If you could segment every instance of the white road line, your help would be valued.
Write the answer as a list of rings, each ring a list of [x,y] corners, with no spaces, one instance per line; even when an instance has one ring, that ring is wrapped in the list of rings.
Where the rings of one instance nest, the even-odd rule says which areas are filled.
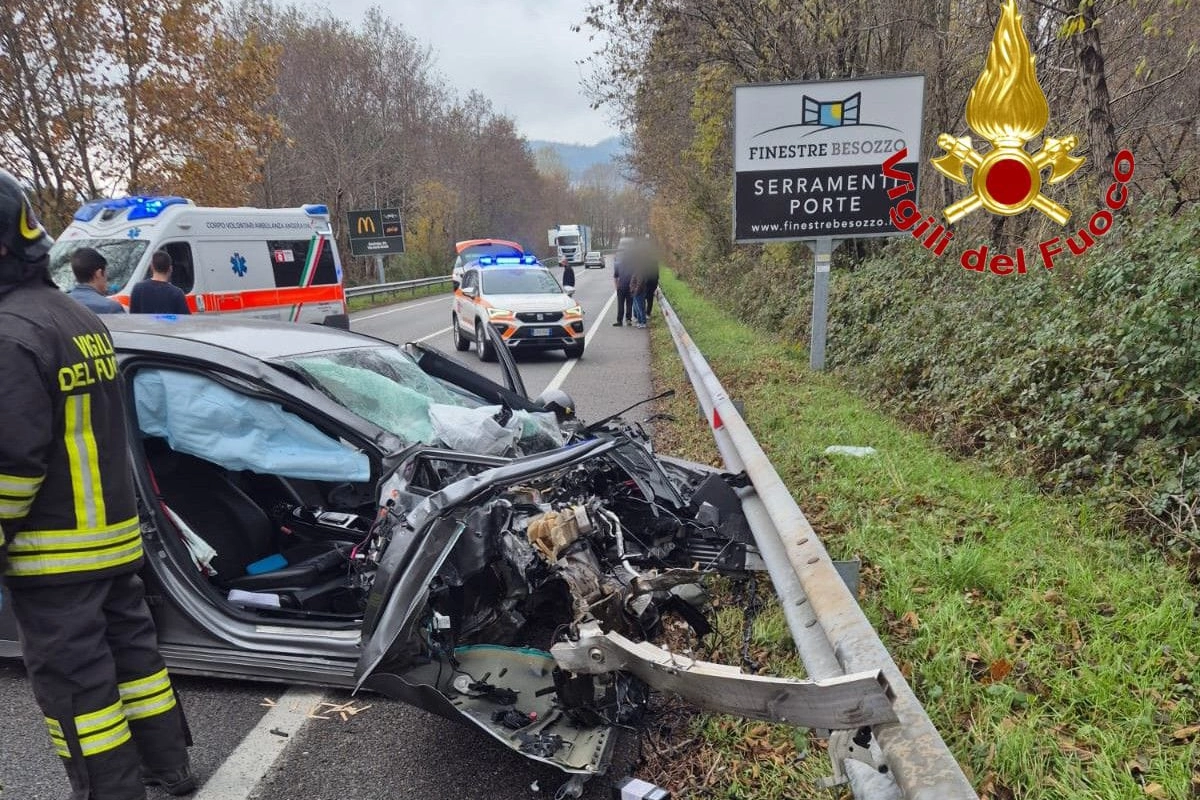
[[[607,317],[609,311],[617,296],[615,290],[585,335],[585,346],[591,346],[599,328]],[[544,391],[559,388],[565,381],[571,371],[580,360],[572,357],[565,362],[551,380]]]
[[[368,314],[363,316],[352,316],[350,321],[363,321],[390,314],[439,302],[446,303],[446,297],[439,297],[435,299],[418,303],[406,303],[398,307],[372,314]]]
[[[246,800],[282,754],[288,744],[306,721],[311,710],[322,701],[323,693],[316,689],[295,687],[287,690],[194,796],[192,800]]]
[[[450,331],[453,326],[448,326],[444,328],[439,330],[420,338],[411,341],[422,342],[432,338]]]

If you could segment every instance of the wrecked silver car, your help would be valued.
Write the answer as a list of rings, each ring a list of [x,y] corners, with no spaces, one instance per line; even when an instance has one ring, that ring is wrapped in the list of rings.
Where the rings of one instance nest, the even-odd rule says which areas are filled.
[[[677,616],[701,634],[707,630],[704,580],[715,573],[739,574],[761,567],[736,492],[740,479],[703,466],[656,456],[640,427],[611,418],[589,426],[573,418],[569,398],[529,400],[509,358],[506,385],[494,383],[429,347],[391,343],[331,328],[222,318],[162,319],[128,316],[111,323],[118,361],[128,391],[132,453],[147,555],[144,576],[164,655],[174,672],[370,689],[449,717],[470,721],[513,750],[571,773],[589,775],[606,769],[615,729],[638,719],[652,688],[677,693],[706,708],[763,719],[848,729],[894,719],[881,678],[868,674],[838,679],[848,692],[827,692],[831,685],[743,674],[735,668],[692,660],[657,646],[666,619]],[[20,655],[13,620],[0,614],[0,655]]]

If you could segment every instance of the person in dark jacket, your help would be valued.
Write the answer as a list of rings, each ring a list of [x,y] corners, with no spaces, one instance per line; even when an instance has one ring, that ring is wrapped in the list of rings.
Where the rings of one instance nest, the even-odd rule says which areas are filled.
[[[125,308],[108,297],[108,285],[106,273],[107,261],[96,249],[86,247],[77,249],[71,256],[71,264],[77,283],[67,294],[97,314],[125,314]]]
[[[170,282],[172,263],[170,255],[162,249],[153,253],[151,261],[152,269],[151,278],[140,281],[132,288],[130,299],[130,313],[171,314],[190,314],[185,294]]]
[[[652,315],[654,297],[659,283],[659,261],[656,251],[648,248],[644,274],[643,294],[645,305],[645,314],[647,323]]]
[[[111,338],[100,318],[56,287],[48,273],[50,238],[41,227],[18,181],[0,170],[0,381],[5,397],[0,406],[0,533],[6,543],[8,564],[4,569],[33,693],[44,714],[52,743],[65,767],[74,800],[145,800],[145,785],[163,785],[172,795],[193,791],[196,784],[189,767],[187,725],[157,645],[156,633],[138,573],[143,561],[140,521],[133,484],[120,379]]]
[[[634,274],[634,263],[629,252],[618,249],[614,261],[614,283],[617,294],[617,318],[612,326],[618,327],[629,324],[633,310],[633,297],[631,291],[631,284]]]
[[[573,268],[564,256],[560,261],[560,265],[563,269],[561,282],[564,287],[574,287],[576,278]]]

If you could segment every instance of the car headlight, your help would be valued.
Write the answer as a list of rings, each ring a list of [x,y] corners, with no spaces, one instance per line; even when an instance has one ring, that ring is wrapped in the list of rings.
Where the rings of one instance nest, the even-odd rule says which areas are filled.
[[[489,308],[488,313],[490,318],[511,317],[512,313],[511,311],[497,308]]]
[[[575,316],[583,316],[583,310],[580,304],[572,307],[565,310],[564,315],[568,317]]]

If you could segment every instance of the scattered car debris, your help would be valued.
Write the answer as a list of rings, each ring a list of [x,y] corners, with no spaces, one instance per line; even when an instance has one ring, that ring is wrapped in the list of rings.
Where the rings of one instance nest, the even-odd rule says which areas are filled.
[[[877,450],[872,447],[849,446],[839,445],[831,445],[824,450],[824,454],[829,455],[844,455],[854,457],[872,457],[877,455]]]
[[[311,719],[331,720],[335,719],[335,715],[343,721],[348,721],[350,717],[369,709],[373,705],[356,706],[353,700],[343,704],[320,702],[310,709],[306,716]]]

